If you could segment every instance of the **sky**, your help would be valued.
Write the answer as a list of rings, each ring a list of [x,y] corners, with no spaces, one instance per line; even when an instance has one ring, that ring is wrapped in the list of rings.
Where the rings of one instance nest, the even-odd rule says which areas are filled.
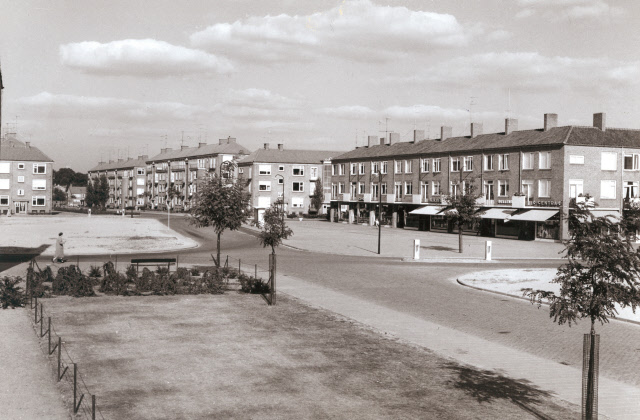
[[[607,126],[640,129],[640,2],[629,0],[231,0],[91,0],[0,0],[0,62],[4,81],[2,127],[38,147],[55,161],[54,166],[85,171],[103,160],[158,154],[163,147],[195,146],[230,136],[252,151],[266,143],[283,144],[285,148],[346,151],[366,144],[367,135],[384,136],[386,131],[400,132],[402,142],[412,139],[414,129],[425,130],[427,138],[438,138],[442,124],[453,127],[454,136],[468,135],[470,122],[481,122],[485,133],[503,131],[505,117],[517,118],[519,130],[543,127],[543,113],[559,113],[559,125],[592,125],[592,113],[607,112]]]

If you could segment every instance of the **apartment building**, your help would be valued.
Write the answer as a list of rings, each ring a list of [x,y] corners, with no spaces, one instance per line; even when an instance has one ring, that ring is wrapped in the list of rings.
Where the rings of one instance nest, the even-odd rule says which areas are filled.
[[[400,142],[398,134],[392,133],[388,141],[370,136],[368,145],[336,157],[332,160],[331,201],[332,221],[373,222],[377,219],[380,204],[383,223],[396,227],[424,230],[452,231],[453,227],[442,214],[447,210],[445,196],[465,193],[472,184],[483,194],[478,203],[483,211],[481,224],[468,227],[471,234],[533,240],[556,240],[569,238],[566,217],[573,203],[587,195],[594,197],[597,206],[596,215],[621,215],[625,207],[638,201],[640,176],[640,130],[606,128],[606,114],[598,113],[593,115],[593,127],[558,126],[558,114],[544,114],[544,128],[518,131],[516,119],[505,119],[505,132],[482,134],[482,124],[472,122],[470,136],[452,137],[452,127],[441,127],[440,139],[424,140],[423,132],[416,130],[412,142]]]
[[[323,179],[323,168],[332,157],[342,153],[333,151],[303,150],[286,150],[283,144],[278,144],[276,149],[271,149],[269,143],[265,143],[263,148],[257,150],[238,162],[238,178],[249,182],[249,189],[251,193],[251,206],[253,210],[255,220],[261,220],[265,209],[275,202],[284,199],[284,208],[287,213],[303,214],[312,211],[325,214],[329,205],[329,195],[326,193],[326,201],[321,208],[317,209],[311,206],[311,196],[315,194],[316,182],[320,178],[324,190],[329,191],[328,179]]]
[[[198,184],[207,177],[211,175],[236,178],[237,172],[234,165],[224,165],[224,162],[236,162],[249,154],[249,150],[238,144],[235,138],[229,137],[225,139],[219,139],[218,144],[199,143],[197,147],[182,146],[178,151],[170,148],[161,149],[161,153],[146,160],[146,168],[147,174],[146,181],[149,194],[149,207],[156,209],[165,209],[169,207],[178,210],[188,210],[191,205],[193,196],[197,192]]]
[[[48,214],[52,212],[53,172],[53,160],[28,142],[23,142],[17,139],[16,135],[8,133],[0,142],[0,214]]]
[[[146,184],[146,163],[147,155],[142,155],[135,159],[131,158],[127,159],[118,159],[117,161],[101,162],[95,167],[88,171],[89,178],[95,182],[103,175],[107,177],[109,188],[109,197],[105,207],[120,210],[132,207],[144,208],[148,200]]]

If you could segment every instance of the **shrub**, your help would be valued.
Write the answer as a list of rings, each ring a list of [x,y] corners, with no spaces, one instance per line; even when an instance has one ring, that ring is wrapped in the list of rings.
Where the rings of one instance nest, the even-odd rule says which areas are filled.
[[[201,280],[204,293],[215,294],[220,294],[224,293],[224,283],[223,278],[218,270],[211,271],[205,271]]]
[[[181,267],[176,270],[176,273],[175,273],[178,279],[186,279],[190,276],[190,272],[187,268]]]
[[[15,278],[5,277],[0,280],[0,304],[2,309],[22,307],[26,304],[26,296],[23,290],[17,285],[23,280],[19,277]]]
[[[100,267],[92,265],[89,270],[88,275],[89,277],[94,278],[98,278],[102,276],[102,271]]]
[[[270,288],[269,284],[260,278],[256,278],[252,276],[248,276],[244,274],[240,274],[238,278],[241,285],[241,291],[246,293],[255,294],[263,294],[270,293]]]
[[[193,276],[199,276],[201,274],[199,270],[195,267],[193,267],[192,269],[191,267],[190,274]]]
[[[154,276],[151,285],[151,289],[154,294],[160,295],[175,294],[177,289],[176,285],[175,276],[167,274],[167,269],[165,268],[163,273],[157,274]]]
[[[126,285],[127,283],[127,278],[121,274],[115,271],[114,264],[110,261],[104,264],[103,269],[104,276],[101,283],[99,291],[103,293],[119,295],[124,294],[127,289]]]
[[[52,290],[54,294],[63,295],[68,295],[76,297],[90,296],[94,296],[93,283],[89,277],[84,275],[78,267],[74,265],[71,265],[66,267],[60,267],[52,284]]]
[[[145,267],[142,272],[141,276],[137,277],[135,281],[135,286],[137,291],[141,293],[148,292],[152,290],[152,285],[154,281],[155,274]]]
[[[29,293],[34,297],[40,298],[45,296],[46,292],[46,288],[43,283],[43,280],[45,277],[42,272],[37,272],[30,266],[27,270],[27,283],[28,289],[27,293]],[[49,268],[49,272],[51,271]]]

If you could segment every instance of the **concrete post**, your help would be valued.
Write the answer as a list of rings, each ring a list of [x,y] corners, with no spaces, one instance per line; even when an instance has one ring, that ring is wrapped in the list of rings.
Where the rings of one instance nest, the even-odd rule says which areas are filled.
[[[348,223],[351,224],[353,224],[355,220],[354,211],[353,209],[349,209]]]
[[[420,258],[420,241],[419,239],[415,239],[414,241],[413,250],[413,259],[415,260],[419,260]]]
[[[486,241],[485,248],[485,260],[487,261],[491,261],[492,257],[492,241]]]
[[[392,214],[391,226],[392,228],[396,228],[397,226],[398,214],[395,210]]]
[[[88,209],[88,217],[91,217],[91,209]]]
[[[369,222],[371,226],[375,226],[376,214],[374,210],[371,210],[369,213]]]

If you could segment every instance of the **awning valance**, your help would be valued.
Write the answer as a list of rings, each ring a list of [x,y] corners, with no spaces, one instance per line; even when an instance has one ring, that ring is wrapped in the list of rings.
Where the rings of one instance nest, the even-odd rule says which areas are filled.
[[[547,210],[533,209],[520,214],[517,214],[509,218],[509,220],[514,221],[518,220],[521,221],[545,221],[549,219],[558,214],[558,210]]]
[[[507,219],[512,216],[513,213],[517,212],[517,209],[492,208],[488,208],[484,213],[480,215],[481,218],[486,219]]]
[[[597,210],[590,210],[591,216],[595,218],[605,217],[609,216],[615,219],[616,219],[620,218],[620,214],[618,210],[613,209],[609,210],[599,210],[595,209]]]
[[[410,211],[409,214],[418,215],[434,215],[440,212],[444,207],[440,206],[426,206]]]

